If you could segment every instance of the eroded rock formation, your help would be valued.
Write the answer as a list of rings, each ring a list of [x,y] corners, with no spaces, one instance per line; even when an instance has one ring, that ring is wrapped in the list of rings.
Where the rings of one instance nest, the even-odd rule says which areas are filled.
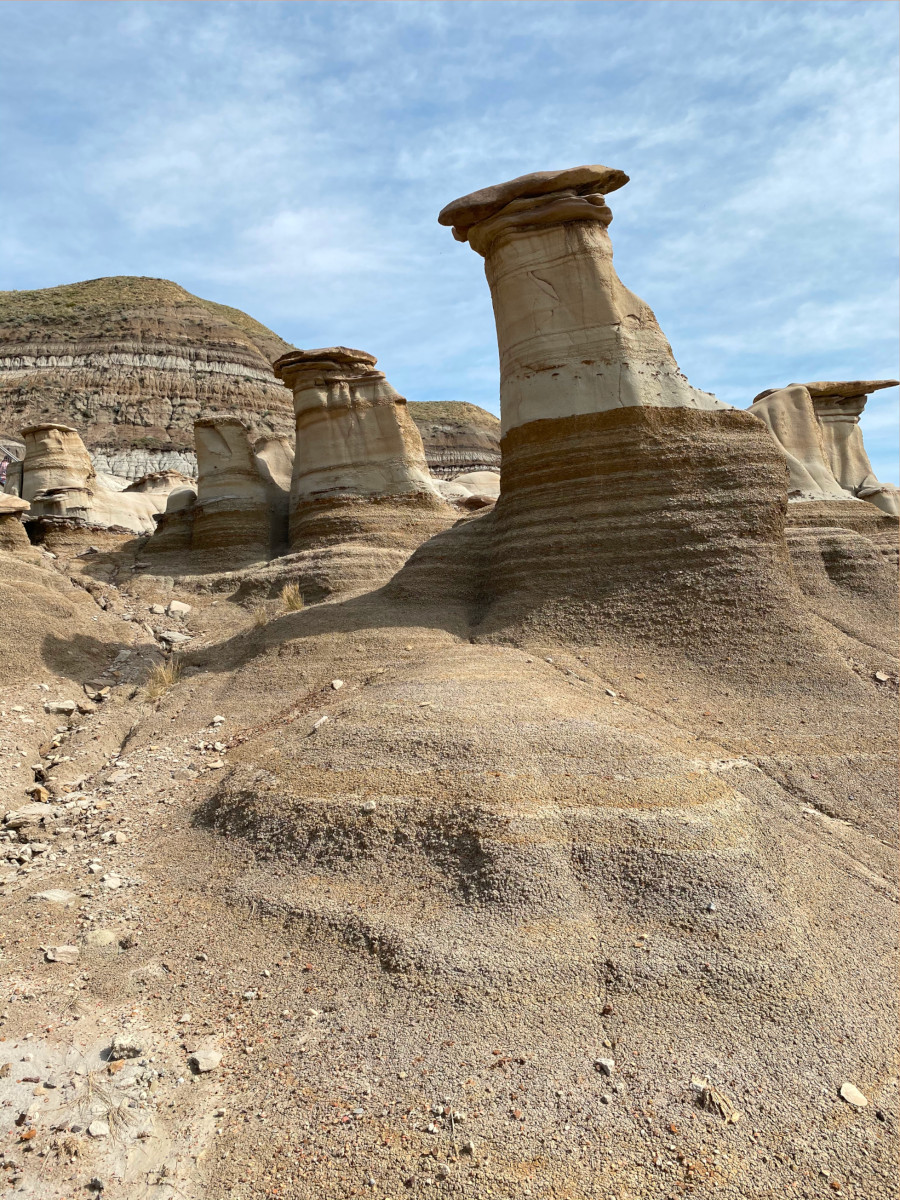
[[[623,286],[613,267],[606,193],[627,183],[626,174],[603,166],[585,166],[566,171],[536,173],[466,196],[445,207],[438,220],[484,257],[497,326],[501,368],[502,492],[493,516],[488,576],[493,599],[482,627],[487,633],[531,627],[571,639],[603,637],[610,628],[668,641],[697,639],[696,606],[700,595],[708,618],[702,637],[707,650],[734,637],[737,610],[785,608],[787,554],[783,534],[786,470],[760,423],[688,384],[649,306]]]
[[[859,420],[871,391],[898,386],[895,380],[820,382],[789,385],[783,388],[764,391],[754,398],[750,411],[766,423],[784,454],[790,472],[789,497],[791,501],[845,501],[851,498],[866,500],[890,515],[898,516],[898,489],[893,485],[880,483],[876,478],[865,450]]]
[[[104,487],[97,477],[84,444],[76,429],[64,425],[47,423],[26,428],[21,432],[25,442],[25,456],[22,463],[21,486],[22,497],[30,505],[29,520],[39,521],[43,528],[64,528],[105,529],[136,534],[149,534],[155,529],[153,516],[165,508],[167,494],[182,478],[169,473],[152,481],[140,481],[138,485],[123,491],[112,491]]]
[[[255,435],[289,433],[292,422],[290,405],[271,371],[271,361],[288,348],[286,343],[244,313],[194,296],[171,281],[119,276],[39,290],[0,293],[0,432],[14,433],[21,425],[51,422],[70,424],[82,431],[89,451],[97,456],[97,468],[132,480],[169,467],[190,474],[190,463],[179,456],[191,448],[193,421],[216,414],[242,417]]]
[[[500,471],[500,422],[493,414],[475,405],[463,402],[437,402],[409,402],[406,408],[421,434],[427,463],[432,474],[437,478],[452,479],[460,474],[475,471]]]
[[[29,548],[30,543],[22,523],[22,515],[30,509],[28,502],[15,495],[0,492],[0,550],[17,551]]]
[[[275,362],[275,372],[293,392],[296,427],[290,498],[289,535],[291,552],[311,555],[316,564],[314,574],[318,577],[325,559],[330,581],[321,583],[327,591],[388,578],[420,543],[450,521],[451,515],[427,467],[421,436],[406,409],[406,403],[377,368],[374,355],[342,346],[325,349],[289,352]]]

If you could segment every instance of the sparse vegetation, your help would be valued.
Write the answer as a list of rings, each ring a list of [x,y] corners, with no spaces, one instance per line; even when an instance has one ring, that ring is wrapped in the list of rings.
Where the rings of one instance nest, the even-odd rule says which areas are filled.
[[[158,664],[151,670],[145,685],[145,696],[148,701],[154,701],[160,699],[171,689],[181,676],[182,665],[178,657],[172,657],[168,662]]]
[[[268,622],[269,617],[267,611],[264,606],[260,605],[251,610],[254,626],[259,627],[265,626]]]
[[[290,583],[283,586],[280,593],[281,602],[286,612],[292,612],[301,610],[304,606],[304,599],[297,583]]]

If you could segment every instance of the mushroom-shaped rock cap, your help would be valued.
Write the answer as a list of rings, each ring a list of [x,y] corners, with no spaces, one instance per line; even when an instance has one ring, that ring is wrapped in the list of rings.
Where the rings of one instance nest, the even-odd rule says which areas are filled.
[[[278,358],[273,365],[274,374],[279,378],[283,378],[282,372],[286,369],[303,367],[323,362],[337,363],[349,366],[373,367],[377,362],[377,358],[368,352],[342,346],[331,347],[309,350],[292,350]]]
[[[78,430],[74,427],[59,423],[49,422],[34,425],[21,429],[20,433],[23,438],[27,435],[46,431],[55,430],[77,434]]]
[[[442,209],[438,218],[440,224],[454,227],[464,233],[473,225],[497,213],[513,200],[528,197],[537,197],[553,192],[573,189],[604,193],[613,191],[625,185],[630,179],[624,172],[598,164],[575,167],[563,170],[534,172],[469,194],[453,201]]]
[[[898,386],[898,380],[856,380],[854,381],[825,381],[809,382],[805,384],[812,398],[839,397],[847,398],[870,394],[875,391]]]
[[[19,513],[28,510],[30,506],[28,501],[12,494],[0,493],[0,516]]]
[[[848,398],[868,395],[875,391],[900,385],[900,380],[856,380],[854,381],[817,381],[801,384],[793,383],[785,386],[790,387],[802,386],[806,388],[813,399],[836,398]],[[769,388],[754,396],[752,403],[756,402],[782,389],[778,388]]]

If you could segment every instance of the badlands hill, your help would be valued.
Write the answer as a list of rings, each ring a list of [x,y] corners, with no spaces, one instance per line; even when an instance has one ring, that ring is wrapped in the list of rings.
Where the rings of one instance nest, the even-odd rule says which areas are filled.
[[[292,433],[293,417],[289,397],[272,373],[271,364],[291,346],[243,311],[197,297],[171,281],[140,277],[110,277],[33,291],[0,292],[0,437],[17,438],[20,429],[42,422],[59,422],[77,427],[99,471],[134,480],[153,471],[172,469],[196,475],[191,428],[196,419],[227,415],[244,420],[256,437]],[[499,467],[499,421],[491,414],[467,402],[419,403],[410,406],[411,415],[421,428],[430,468],[440,477]]]
[[[45,421],[29,433],[23,496],[0,511],[0,780],[9,798],[0,836],[6,994],[0,1017],[0,1133],[11,1184],[23,1195],[153,1200],[341,1200],[348,1197],[585,1200],[894,1198],[897,1121],[896,496],[868,477],[856,421],[873,379],[774,387],[745,412],[688,383],[650,307],[622,284],[613,265],[608,194],[628,182],[622,171],[591,165],[525,176],[453,201],[439,219],[483,259],[495,310],[501,369],[501,494],[454,497],[428,469],[424,440],[373,354],[339,345],[279,354],[273,368],[293,412],[292,437],[259,439],[233,414],[196,423],[197,483],[168,492],[151,534],[100,524],[100,501],[75,430]]]

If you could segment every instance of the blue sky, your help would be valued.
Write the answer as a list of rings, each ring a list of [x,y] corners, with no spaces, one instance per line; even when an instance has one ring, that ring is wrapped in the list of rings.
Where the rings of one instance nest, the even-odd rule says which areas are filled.
[[[30,289],[109,274],[170,277],[197,294],[242,308],[300,347],[345,343],[375,352],[394,385],[410,399],[466,399],[497,411],[498,374],[492,313],[480,259],[435,222],[440,207],[462,193],[533,170],[599,162],[626,170],[632,183],[611,197],[616,264],[623,281],[652,305],[690,382],[744,408],[762,388],[811,379],[897,376],[897,4],[886,0],[840,2],[543,0],[539,2],[454,0],[205,3],[7,2],[0,4],[0,103],[3,182],[0,198],[0,287]],[[879,477],[897,482],[897,390],[870,399],[863,424]]]

